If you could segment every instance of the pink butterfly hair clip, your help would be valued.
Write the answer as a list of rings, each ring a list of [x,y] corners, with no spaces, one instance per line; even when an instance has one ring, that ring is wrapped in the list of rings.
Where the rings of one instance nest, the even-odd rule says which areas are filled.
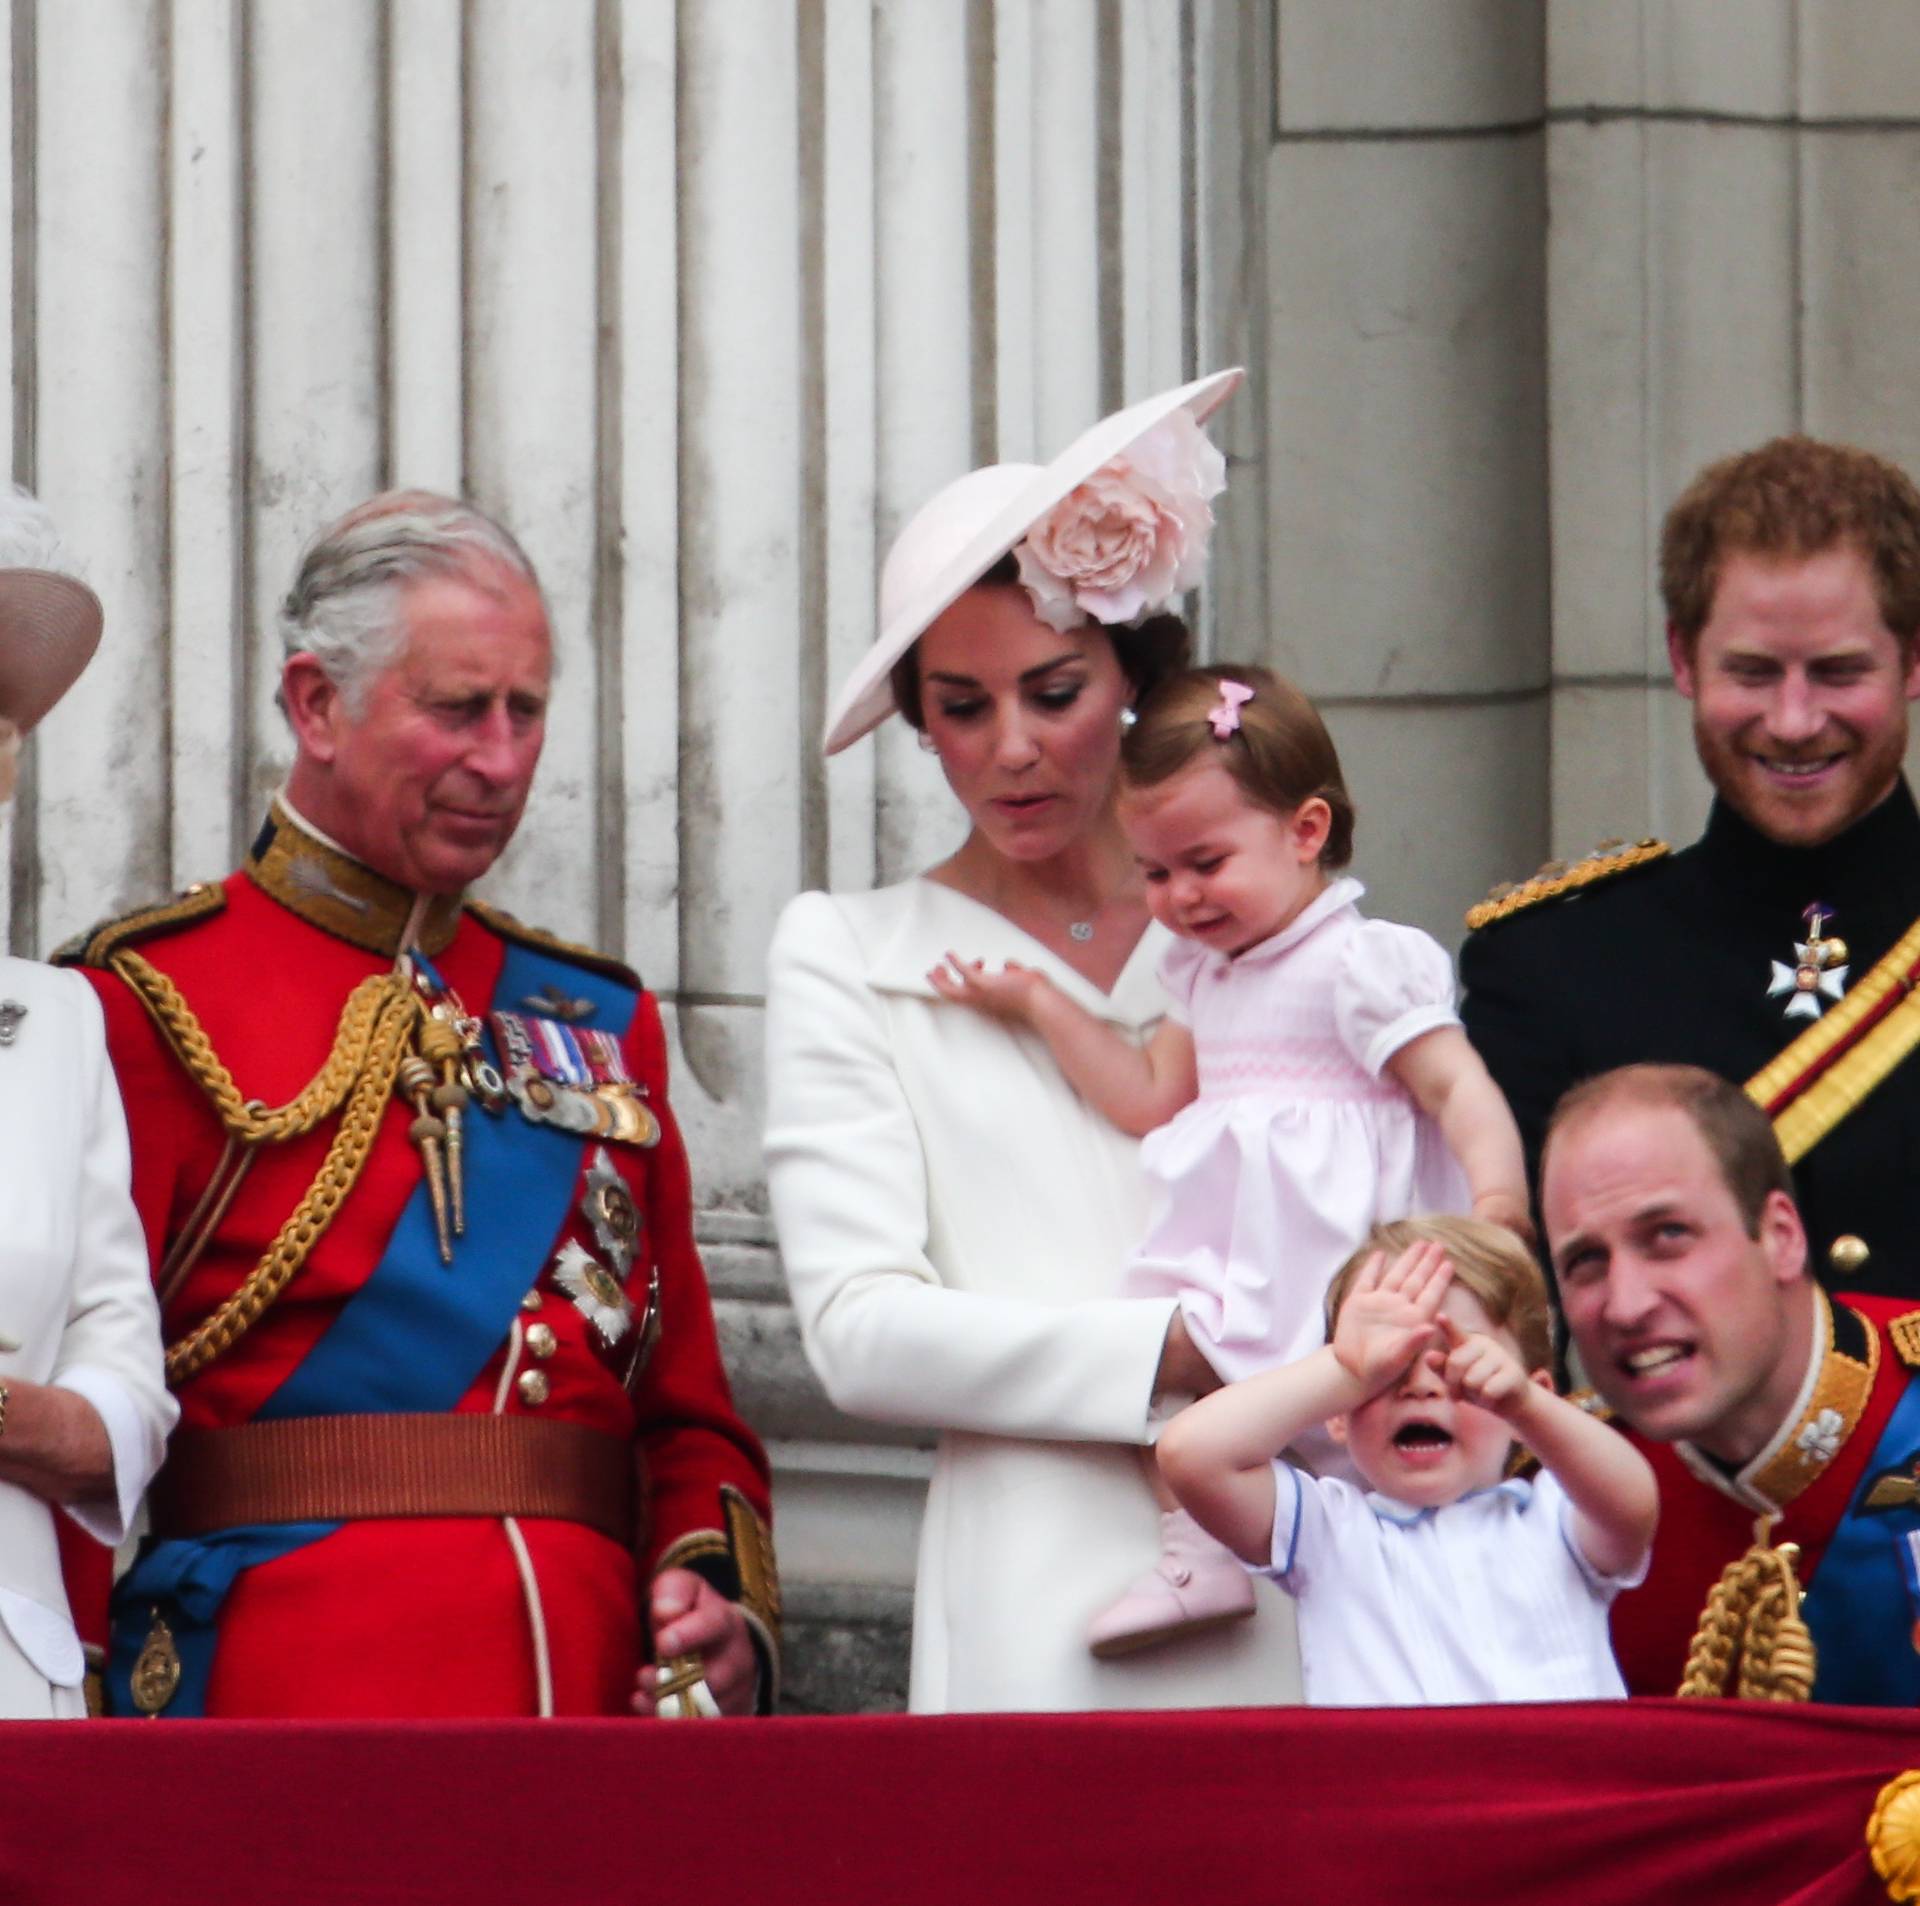
[[[1253,688],[1229,679],[1219,682],[1220,698],[1218,704],[1209,711],[1208,719],[1216,740],[1226,740],[1241,728],[1240,707],[1254,698]]]

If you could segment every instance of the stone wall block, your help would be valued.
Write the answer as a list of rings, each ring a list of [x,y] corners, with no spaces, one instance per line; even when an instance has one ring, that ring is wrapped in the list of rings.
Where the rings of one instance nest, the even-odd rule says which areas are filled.
[[[1914,287],[1920,280],[1920,223],[1914,212],[1920,190],[1920,125],[1911,130],[1803,134],[1804,199],[1805,417],[1809,430],[1881,451],[1912,471],[1920,469],[1920,327],[1913,319]]]
[[[1647,127],[1649,258],[1647,385],[1651,427],[1648,510],[1652,536],[1667,506],[1704,463],[1794,427],[1798,420],[1798,364],[1794,297],[1796,198],[1793,134],[1779,128],[1662,123]]]
[[[1645,127],[1635,122],[1557,124],[1549,132],[1548,371],[1551,411],[1549,454],[1552,537],[1553,662],[1556,675],[1640,674],[1646,666],[1649,638],[1646,443],[1649,424],[1645,383],[1649,292],[1645,221]]]
[[[1581,856],[1608,839],[1634,840],[1646,835],[1652,826],[1649,768],[1655,718],[1653,699],[1673,692],[1638,681],[1556,684],[1551,703],[1551,854],[1563,859]]]
[[[1693,742],[1691,703],[1670,688],[1652,695],[1648,706],[1650,814],[1650,832],[1680,845],[1695,840],[1706,823],[1713,792],[1701,768]]]
[[[1434,142],[1309,142],[1276,147],[1269,176],[1272,659],[1315,693],[1354,696],[1513,690],[1545,678],[1547,570],[1544,351],[1544,174],[1539,136]],[[1245,652],[1222,630],[1222,654]]]
[[[1281,131],[1365,128],[1456,128],[1523,121],[1538,114],[1543,105],[1545,21],[1540,7],[1503,0],[1373,0],[1361,7],[1347,0],[1277,0],[1277,123]]]
[[[1837,7],[1828,0],[1800,0],[1797,7],[1800,55],[1800,112],[1809,119],[1876,118],[1913,120],[1920,109],[1920,20],[1909,0],[1851,0]]]
[[[1451,949],[1464,937],[1463,912],[1496,881],[1530,870],[1545,857],[1547,834],[1547,709],[1543,696],[1475,703],[1340,705],[1325,711],[1358,814],[1354,870],[1368,885],[1365,909],[1373,915],[1422,927]]]
[[[1581,854],[1608,838],[1632,839],[1651,834],[1680,846],[1697,838],[1706,820],[1712,792],[1699,766],[1692,740],[1690,706],[1662,675],[1640,683],[1561,684],[1554,691],[1552,727],[1552,852],[1563,857]]]
[[[911,1587],[931,1460],[924,1452],[776,1443],[768,1450],[773,1463],[777,1544],[784,1581],[905,1590]]]
[[[1547,0],[1547,65],[1549,101],[1555,110],[1656,108],[1660,110],[1779,116],[1794,110],[1795,0]]]

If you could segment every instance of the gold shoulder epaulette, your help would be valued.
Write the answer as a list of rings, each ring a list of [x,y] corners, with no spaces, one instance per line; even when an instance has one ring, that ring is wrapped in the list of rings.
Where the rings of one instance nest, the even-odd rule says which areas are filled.
[[[1920,1369],[1920,1308],[1900,1314],[1890,1321],[1887,1327],[1890,1339],[1903,1364],[1910,1368]]]
[[[468,911],[503,938],[553,955],[642,991],[643,982],[635,971],[623,963],[585,946],[564,940],[541,929],[528,926],[509,913],[471,897],[465,903]]]
[[[1468,928],[1475,931],[1549,900],[1580,891],[1663,858],[1672,851],[1666,842],[1649,838],[1630,845],[1617,841],[1603,842],[1585,857],[1569,862],[1549,861],[1527,880],[1499,884],[1464,916]]]
[[[115,950],[194,924],[223,912],[226,904],[225,889],[217,882],[195,883],[170,900],[142,907],[93,926],[63,943],[49,957],[55,965],[104,967]]]
[[[1591,1387],[1570,1392],[1566,1400],[1585,1413],[1605,1422],[1613,1421],[1615,1412]]]

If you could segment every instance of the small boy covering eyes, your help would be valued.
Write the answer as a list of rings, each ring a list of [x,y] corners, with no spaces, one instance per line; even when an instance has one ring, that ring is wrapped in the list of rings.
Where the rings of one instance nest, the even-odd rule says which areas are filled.
[[[1160,1436],[1160,1462],[1174,1493],[1199,1522],[1296,1598],[1305,1698],[1310,1705],[1369,1706],[1621,1697],[1625,1691],[1607,1639],[1611,1597],[1643,1579],[1658,1507],[1653,1471],[1624,1438],[1552,1391],[1550,1310],[1540,1269],[1511,1233],[1469,1218],[1425,1218],[1382,1225],[1338,1275],[1328,1294],[1331,1343],[1297,1362],[1225,1387],[1179,1414]],[[1307,1427],[1323,1422],[1346,1449],[1366,1489],[1297,1470],[1281,1453]],[[1507,1479],[1516,1440],[1540,1462],[1534,1480]]]

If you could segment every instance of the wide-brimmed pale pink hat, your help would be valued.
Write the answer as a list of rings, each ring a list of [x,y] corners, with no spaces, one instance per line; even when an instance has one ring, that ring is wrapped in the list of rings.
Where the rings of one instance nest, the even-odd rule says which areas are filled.
[[[97,648],[103,625],[102,603],[88,586],[64,570],[59,536],[49,513],[30,494],[15,487],[0,487],[0,716],[25,732],[37,724],[76,680]]]
[[[823,748],[830,755],[857,741],[895,710],[890,671],[931,623],[998,562],[1019,547],[1023,575],[1041,618],[1060,628],[1086,623],[1125,624],[1163,606],[1166,590],[1192,586],[1211,516],[1204,504],[1220,487],[1224,472],[1206,487],[1154,481],[1142,441],[1181,412],[1193,426],[1204,422],[1239,384],[1244,372],[1232,367],[1141,401],[1100,420],[1046,465],[1007,463],[976,470],[935,493],[899,532],[883,567],[879,592],[879,637],[840,688],[829,712]],[[1148,518],[1157,512],[1183,550],[1151,565],[1160,588],[1115,585],[1093,552],[1078,582],[1023,545],[1072,494],[1114,467],[1122,471],[1129,453],[1141,458]],[[1062,544],[1073,542],[1074,526],[1061,527]],[[1095,498],[1087,514],[1097,516],[1102,502]],[[1217,465],[1218,453],[1199,443]]]

